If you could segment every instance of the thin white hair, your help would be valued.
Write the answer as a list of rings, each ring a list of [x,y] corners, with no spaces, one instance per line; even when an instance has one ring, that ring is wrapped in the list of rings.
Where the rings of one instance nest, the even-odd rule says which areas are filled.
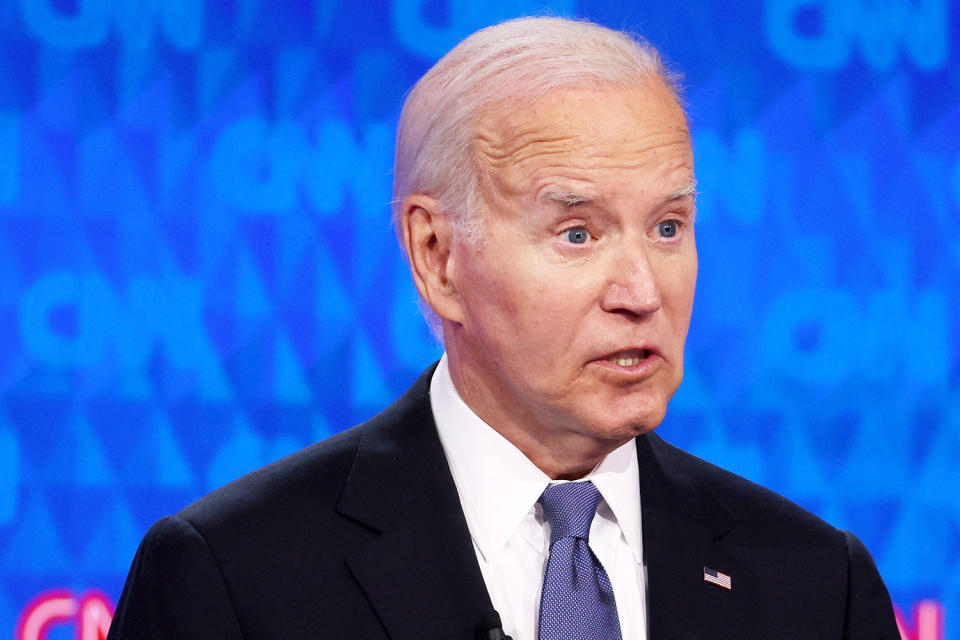
[[[484,207],[480,183],[481,169],[474,149],[477,120],[492,106],[526,105],[549,92],[561,88],[602,86],[633,87],[651,76],[659,76],[680,102],[679,76],[667,70],[658,51],[642,38],[588,22],[552,17],[523,17],[485,28],[470,35],[439,60],[414,86],[405,102],[399,119],[394,170],[393,219],[397,234],[402,234],[400,215],[403,198],[412,194],[425,194],[437,199],[440,211],[449,217],[456,235],[476,245],[482,244],[482,214]]]

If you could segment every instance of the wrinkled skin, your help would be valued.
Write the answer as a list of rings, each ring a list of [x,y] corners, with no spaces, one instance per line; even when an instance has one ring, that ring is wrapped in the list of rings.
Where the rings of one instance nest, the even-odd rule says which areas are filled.
[[[458,240],[427,198],[405,203],[408,249],[420,292],[443,320],[445,344],[455,385],[466,403],[551,477],[580,478],[618,445],[659,425],[683,374],[683,349],[692,308],[697,270],[693,159],[685,115],[659,77],[632,88],[585,88],[556,91],[526,106],[508,105],[490,111],[479,121],[476,147],[484,190],[483,235],[479,245]]]

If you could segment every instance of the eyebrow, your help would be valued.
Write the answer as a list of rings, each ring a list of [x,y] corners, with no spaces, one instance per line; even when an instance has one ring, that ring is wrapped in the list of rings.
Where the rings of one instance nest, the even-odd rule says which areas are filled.
[[[574,192],[550,190],[543,194],[544,199],[561,204],[567,207],[573,207],[581,204],[593,202],[593,198]],[[685,198],[695,196],[697,192],[697,181],[694,179],[682,187],[670,193],[664,198],[664,202],[671,202]]]
[[[682,187],[667,195],[664,202],[670,202],[688,197],[696,196],[697,181],[693,178],[689,183]]]
[[[549,190],[543,194],[544,199],[561,204],[567,207],[573,207],[581,204],[593,202],[593,199],[587,196],[573,192]]]

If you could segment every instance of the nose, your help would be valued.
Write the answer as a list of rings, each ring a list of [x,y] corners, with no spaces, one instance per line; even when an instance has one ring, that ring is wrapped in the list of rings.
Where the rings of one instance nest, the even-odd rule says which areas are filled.
[[[636,317],[646,316],[658,310],[662,303],[661,291],[658,283],[656,270],[644,250],[634,245],[624,248],[610,263],[606,280],[600,299],[600,306],[604,311]]]

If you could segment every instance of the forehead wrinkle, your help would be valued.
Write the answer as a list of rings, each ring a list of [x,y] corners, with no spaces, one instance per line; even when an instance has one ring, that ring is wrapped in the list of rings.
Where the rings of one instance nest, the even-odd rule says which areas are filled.
[[[568,154],[571,160],[578,159],[581,165],[593,158],[637,158],[647,153],[672,144],[689,144],[689,131],[683,126],[648,133],[643,136],[617,139],[599,139],[590,132],[575,132],[564,135],[550,134],[550,130],[558,127],[535,126],[520,131],[508,131],[506,135],[485,131],[478,131],[476,137],[476,149],[494,167],[508,166],[522,163],[539,155]],[[634,166],[636,162],[627,162],[625,166]]]
[[[689,146],[689,139],[685,128],[672,131],[655,133],[636,139],[613,141],[607,144],[593,145],[599,149],[578,146],[576,137],[551,138],[542,144],[533,140],[516,144],[510,153],[505,153],[494,158],[480,151],[482,167],[489,183],[495,183],[509,191],[521,191],[526,183],[550,176],[562,176],[574,179],[590,179],[590,172],[597,171],[635,170],[659,163],[661,151],[679,145]],[[684,195],[685,188],[678,191],[677,197]]]
[[[533,156],[559,153],[569,148],[568,144],[575,141],[575,137],[559,135],[550,136],[544,131],[536,130],[541,128],[532,128],[525,131],[514,132],[509,135],[497,135],[491,132],[478,132],[476,140],[476,149],[491,167],[497,168],[521,163]]]
[[[580,191],[579,187],[562,184],[568,180],[590,183],[605,182],[608,174],[630,170],[664,172],[688,166],[691,173],[693,164],[687,121],[672,100],[663,111],[655,105],[665,101],[645,92],[639,99],[632,93],[612,92],[612,111],[606,111],[604,97],[587,91],[571,91],[531,105],[521,105],[516,109],[486,110],[473,121],[473,154],[480,188],[485,197],[516,195],[535,195],[537,185],[546,186],[556,178],[562,181],[554,186],[560,191]]]

